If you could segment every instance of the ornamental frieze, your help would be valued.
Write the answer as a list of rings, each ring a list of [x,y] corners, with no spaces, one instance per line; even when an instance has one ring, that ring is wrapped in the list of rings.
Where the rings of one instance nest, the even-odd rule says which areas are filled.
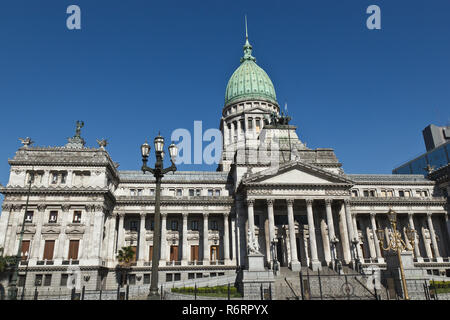
[[[68,224],[67,228],[65,233],[68,234],[84,234],[85,230],[85,226],[84,225],[76,224]]]
[[[42,228],[41,233],[44,234],[58,234],[62,231],[61,230],[60,226],[48,225],[44,225]]]

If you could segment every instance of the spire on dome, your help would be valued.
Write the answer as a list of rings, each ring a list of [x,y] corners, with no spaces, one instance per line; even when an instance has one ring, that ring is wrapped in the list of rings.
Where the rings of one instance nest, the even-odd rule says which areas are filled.
[[[244,57],[241,58],[241,63],[245,61],[245,60],[249,60],[256,61],[256,60],[252,55],[252,47],[248,40],[248,32],[247,21],[247,17],[245,14],[245,29],[246,39],[243,49],[244,47]]]

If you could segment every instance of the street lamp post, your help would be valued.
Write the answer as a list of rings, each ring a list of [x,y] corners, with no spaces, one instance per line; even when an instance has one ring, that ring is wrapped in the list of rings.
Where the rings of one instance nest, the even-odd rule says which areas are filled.
[[[160,211],[160,202],[161,180],[165,173],[176,171],[175,161],[177,156],[178,150],[177,146],[172,143],[169,147],[171,166],[167,168],[163,169],[164,147],[164,138],[159,135],[154,140],[156,159],[155,167],[151,168],[147,166],[147,163],[151,147],[146,141],[141,147],[141,151],[143,164],[141,169],[143,173],[148,172],[152,173],[156,180],[155,205],[154,228],[153,245],[152,262],[151,283],[148,298],[153,300],[160,299],[160,296],[158,292],[158,269],[160,257],[161,240]]]
[[[17,300],[18,289],[17,286],[18,271],[20,262],[22,259],[22,246],[26,216],[28,209],[29,199],[31,190],[31,186],[34,178],[34,172],[32,171],[29,176],[27,196],[24,215],[23,217],[20,235],[19,237],[19,241],[17,253],[14,260],[14,267],[12,276],[11,280],[9,284],[8,292],[8,296],[9,300]]]
[[[386,249],[383,245],[383,236],[384,230],[380,229],[377,230],[379,240],[381,244],[382,250],[387,251],[392,250],[397,252],[397,256],[398,258],[404,295],[405,300],[409,300],[409,297],[406,282],[402,260],[401,255],[402,250],[409,250],[411,251],[414,246],[415,238],[415,231],[409,225],[406,231],[408,239],[411,243],[411,248],[409,248],[405,242],[401,238],[401,233],[397,229],[397,215],[394,210],[390,209],[388,213],[388,217],[390,222],[393,233],[391,238],[389,240],[388,246]]]

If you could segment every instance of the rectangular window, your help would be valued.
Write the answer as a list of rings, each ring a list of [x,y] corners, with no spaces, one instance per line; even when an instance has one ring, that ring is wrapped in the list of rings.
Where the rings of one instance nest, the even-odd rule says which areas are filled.
[[[203,273],[196,273],[196,278],[202,278],[203,277]]]
[[[220,196],[220,189],[216,189],[215,192],[215,196]]]
[[[35,286],[40,286],[42,285],[42,281],[43,275],[41,274],[36,274],[35,279]]]
[[[73,219],[73,223],[80,223],[81,221],[81,211],[74,211]]]
[[[410,191],[404,191],[405,198],[406,197],[410,197]]]
[[[196,196],[200,196],[201,194],[201,189],[196,189]]]
[[[173,281],[173,274],[169,273],[167,273],[166,276],[166,282],[170,282]]]
[[[171,230],[173,231],[177,231],[178,229],[178,221],[176,220],[172,220],[171,223]]]
[[[213,196],[213,190],[212,189],[208,189],[208,196]]]
[[[404,191],[400,190],[399,193],[399,197],[404,197]]]
[[[67,286],[68,278],[68,274],[63,274],[61,275],[60,286]]]
[[[195,192],[195,190],[193,189],[189,189],[189,196],[192,197],[194,196]]]
[[[195,273],[188,273],[188,279],[195,279]]]
[[[423,197],[428,197],[428,192],[427,191],[423,191]]]
[[[137,231],[138,227],[137,228],[138,224],[138,221],[132,220],[134,221],[130,221],[130,230],[133,231]]]
[[[137,247],[135,246],[131,246],[131,249],[133,253],[133,258],[131,260],[132,263],[136,262],[137,258],[136,255],[137,257],[136,251],[137,253]]]
[[[143,190],[142,189],[138,189],[137,192],[137,196],[142,196],[142,192]]]
[[[53,172],[52,174],[51,172],[51,184],[57,184],[58,180],[58,174],[57,172]]]
[[[150,246],[149,249],[149,261],[152,261],[153,253],[153,246]]]
[[[261,126],[260,119],[256,119],[256,132],[259,133],[261,128]]]
[[[51,282],[52,276],[51,274],[46,274],[44,278],[44,286],[51,286]]]
[[[67,172],[62,172],[61,175],[61,184],[65,184],[67,180]]]
[[[55,240],[46,240],[45,243],[44,249],[44,253],[43,260],[47,260],[52,261],[53,259],[54,250]]]
[[[174,196],[175,194],[175,190],[176,189],[173,188],[169,189],[169,194],[170,196]]]
[[[389,197],[393,197],[393,190],[388,190],[387,193],[388,198]]]
[[[18,279],[18,283],[16,284],[20,287],[24,287],[25,286],[26,276],[27,275],[19,275]]]
[[[150,189],[150,196],[154,196],[155,194],[155,189]]]
[[[214,230],[218,230],[218,225],[217,220],[212,220],[211,223],[211,229]]]
[[[369,191],[368,190],[364,190],[363,193],[364,197],[368,197],[369,195]]]
[[[78,260],[79,241],[80,240],[70,240],[69,243],[69,252],[68,257],[69,261],[70,259],[74,260]]]
[[[181,273],[175,273],[174,276],[174,281],[180,281],[181,279]]]
[[[260,224],[260,216],[258,215],[254,215],[254,222],[256,226],[259,226]]]
[[[135,285],[136,283],[136,275],[134,274],[130,274],[129,277],[129,284],[131,285]]]
[[[252,129],[253,127],[253,119],[252,118],[248,118],[248,129]]]
[[[58,212],[56,211],[51,211],[49,215],[49,223],[56,223],[57,221]]]
[[[144,274],[143,281],[144,284],[150,284],[150,278],[151,280],[150,274],[146,273],[148,274]]]
[[[177,189],[176,192],[176,196],[177,196],[181,197],[182,195],[182,189]]]
[[[154,220],[151,220],[150,226],[150,230],[153,231],[154,229]]]
[[[381,190],[380,193],[381,197],[386,197],[386,190]]]
[[[21,255],[21,259],[22,261],[26,261],[27,260],[30,253],[29,251],[30,247],[30,240],[23,240],[22,243]]]
[[[369,193],[370,197],[375,197],[375,190],[370,190]]]
[[[353,197],[357,197],[358,195],[358,194],[357,190],[352,190],[352,195]]]
[[[191,261],[198,261],[199,259],[199,246],[197,245],[191,245]]]
[[[198,230],[198,220],[195,220],[191,221],[191,230],[199,231]]]
[[[33,220],[33,211],[27,211],[26,213],[25,222],[27,222],[31,223]]]

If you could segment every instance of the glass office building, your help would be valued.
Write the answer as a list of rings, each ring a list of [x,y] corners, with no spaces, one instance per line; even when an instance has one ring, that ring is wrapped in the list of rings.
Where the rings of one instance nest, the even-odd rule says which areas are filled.
[[[418,157],[398,167],[393,170],[393,174],[422,174],[427,175],[428,173],[427,169],[426,169],[428,165],[434,169],[432,170],[436,170],[448,164],[450,157],[450,142],[447,142],[430,151],[421,155]]]

